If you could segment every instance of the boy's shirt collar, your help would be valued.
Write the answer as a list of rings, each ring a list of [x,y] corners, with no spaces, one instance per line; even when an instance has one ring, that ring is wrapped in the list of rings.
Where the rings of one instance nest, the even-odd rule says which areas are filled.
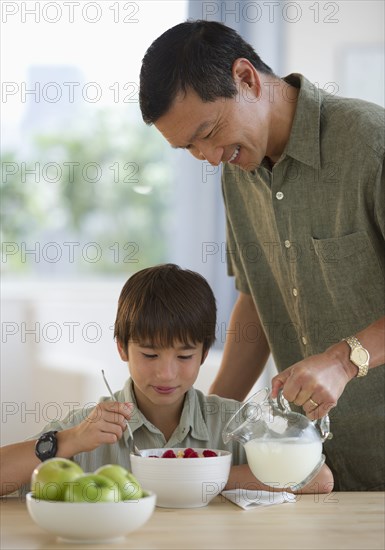
[[[151,431],[155,431],[149,427],[153,426],[145,417],[141,412],[138,407],[135,395],[133,389],[133,383],[130,377],[126,382],[121,392],[123,394],[121,400],[127,403],[134,403],[134,412],[129,421],[131,429],[133,433],[142,426],[145,425]]]
[[[203,417],[198,398],[194,389],[190,388],[186,394],[180,420],[178,426],[172,435],[168,443],[175,446],[182,444],[187,435],[191,432],[191,436],[198,440],[209,441],[209,434],[206,422]],[[144,425],[150,431],[154,433],[159,433],[159,430],[150,422],[147,419],[138,408],[133,389],[133,383],[130,377],[126,382],[123,388],[116,397],[120,401],[134,403],[134,413],[130,420],[130,426],[133,433]]]
[[[184,404],[178,428],[177,429],[184,438],[188,434],[191,428],[191,435],[196,439],[204,441],[209,441],[209,434],[206,422],[203,417],[196,391],[192,388],[190,388],[185,397]]]

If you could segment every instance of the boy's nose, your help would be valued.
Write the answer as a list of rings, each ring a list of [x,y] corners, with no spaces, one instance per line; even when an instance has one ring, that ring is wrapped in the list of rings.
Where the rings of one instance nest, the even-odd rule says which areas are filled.
[[[175,363],[173,360],[164,360],[157,370],[157,376],[158,380],[165,381],[170,381],[176,378],[177,369]]]

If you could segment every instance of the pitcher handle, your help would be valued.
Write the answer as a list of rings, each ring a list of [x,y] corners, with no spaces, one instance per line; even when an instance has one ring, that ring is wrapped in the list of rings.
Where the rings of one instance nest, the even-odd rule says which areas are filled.
[[[321,436],[321,438],[323,442],[327,439],[331,439],[333,438],[333,434],[330,430],[330,421],[329,416],[328,414],[318,419],[313,421],[313,424],[319,429]]]
[[[327,439],[332,439],[333,435],[330,429],[330,420],[329,415],[325,415],[319,419],[312,421],[313,425],[317,427],[320,433],[322,441],[323,443]],[[282,411],[288,412],[292,412],[288,401],[284,398],[283,393],[283,389],[281,388],[278,393],[277,398],[277,403],[279,407]]]
[[[283,393],[283,389],[281,388],[278,393],[277,398],[277,403],[279,407],[282,411],[288,412],[292,412],[288,401],[284,398]]]

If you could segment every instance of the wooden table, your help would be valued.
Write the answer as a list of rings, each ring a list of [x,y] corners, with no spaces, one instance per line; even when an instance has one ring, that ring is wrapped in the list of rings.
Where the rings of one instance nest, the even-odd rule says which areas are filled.
[[[197,509],[157,509],[146,525],[136,532],[129,534],[122,542],[98,545],[65,544],[57,541],[55,537],[41,530],[30,518],[24,501],[17,498],[0,498],[1,550],[16,549],[82,549],[97,548],[101,550],[107,548],[148,549],[190,549],[209,550],[214,549],[313,550],[361,549],[365,550],[384,549],[384,508],[385,492],[357,493],[352,492],[315,496],[300,496],[294,504],[288,503],[266,507],[261,507],[245,511],[219,496],[206,507]]]

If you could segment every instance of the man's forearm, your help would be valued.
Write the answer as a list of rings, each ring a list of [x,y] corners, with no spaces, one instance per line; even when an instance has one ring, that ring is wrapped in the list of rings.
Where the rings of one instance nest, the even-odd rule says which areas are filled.
[[[262,372],[270,353],[269,347],[257,312],[251,296],[241,293],[234,307],[226,334],[226,339],[222,363],[216,378],[210,388],[209,393],[213,393],[224,397],[236,399],[242,402]]]

